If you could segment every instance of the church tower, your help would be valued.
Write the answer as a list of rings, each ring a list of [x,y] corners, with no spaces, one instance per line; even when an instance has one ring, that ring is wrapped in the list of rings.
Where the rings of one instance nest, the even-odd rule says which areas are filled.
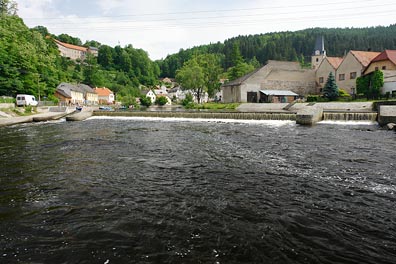
[[[324,46],[324,37],[322,36],[318,37],[317,37],[315,46],[314,51],[312,55],[311,60],[312,69],[317,70],[322,61],[326,56],[326,52]]]

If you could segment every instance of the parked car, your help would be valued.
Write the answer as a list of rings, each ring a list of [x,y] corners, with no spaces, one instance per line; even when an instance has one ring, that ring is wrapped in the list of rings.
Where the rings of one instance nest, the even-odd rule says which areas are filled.
[[[38,101],[36,99],[33,95],[22,94],[18,94],[16,97],[16,102],[17,106],[36,106],[38,105]]]

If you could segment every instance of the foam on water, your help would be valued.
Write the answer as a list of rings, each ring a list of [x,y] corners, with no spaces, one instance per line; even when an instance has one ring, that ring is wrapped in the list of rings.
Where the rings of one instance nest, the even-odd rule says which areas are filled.
[[[195,118],[172,118],[150,117],[115,117],[99,116],[90,117],[90,118],[86,120],[109,120],[132,121],[149,121],[172,122],[202,122],[206,123],[210,122],[221,123],[233,123],[252,124],[265,125],[277,127],[286,126],[295,124],[295,121],[287,120],[251,120],[229,119],[217,119]]]

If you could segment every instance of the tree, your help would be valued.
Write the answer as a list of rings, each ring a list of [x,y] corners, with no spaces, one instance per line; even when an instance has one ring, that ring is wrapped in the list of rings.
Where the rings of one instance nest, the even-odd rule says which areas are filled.
[[[157,96],[155,103],[158,105],[162,106],[166,104],[167,104],[168,101],[166,97],[164,96],[159,96],[158,98]]]
[[[17,14],[17,4],[15,1],[9,0],[0,0],[0,13],[1,17],[8,16],[16,16]]]
[[[358,77],[356,81],[357,90],[358,94],[364,94],[367,98],[368,99],[374,99],[379,97],[381,87],[383,87],[384,83],[384,79],[383,72],[379,70],[377,70],[365,76]]]
[[[204,75],[204,80],[205,90],[208,94],[209,97],[213,97],[220,89],[219,75],[224,71],[221,67],[221,57],[220,55],[212,54],[203,54],[205,55],[200,55],[196,57],[198,65],[202,68]]]
[[[251,65],[242,61],[235,66],[228,69],[227,74],[229,80],[234,80],[243,76],[253,71],[254,70],[254,66]]]
[[[148,97],[144,95],[143,94],[140,98],[140,101],[141,105],[148,107],[150,107],[152,103],[151,99]]]
[[[335,80],[334,76],[332,72],[330,72],[323,91],[323,96],[331,100],[335,100],[339,95],[338,87],[335,81]]]
[[[205,91],[205,77],[203,68],[199,65],[196,58],[193,58],[185,63],[183,67],[179,70],[178,70],[176,74],[176,78],[181,85],[183,90],[191,90],[197,98],[199,104],[202,96]]]

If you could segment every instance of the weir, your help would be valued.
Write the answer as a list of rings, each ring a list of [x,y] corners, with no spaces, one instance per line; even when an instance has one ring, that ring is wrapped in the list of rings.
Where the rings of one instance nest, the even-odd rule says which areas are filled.
[[[152,112],[148,111],[124,112],[118,112],[94,111],[93,114],[95,116],[110,116],[133,117],[150,117],[173,118],[189,118],[224,119],[230,119],[253,120],[296,120],[296,114],[288,112],[186,112],[168,112],[164,111]]]
[[[375,112],[324,112],[323,115],[323,120],[338,121],[370,121],[374,122],[377,121],[377,115],[379,115]]]

